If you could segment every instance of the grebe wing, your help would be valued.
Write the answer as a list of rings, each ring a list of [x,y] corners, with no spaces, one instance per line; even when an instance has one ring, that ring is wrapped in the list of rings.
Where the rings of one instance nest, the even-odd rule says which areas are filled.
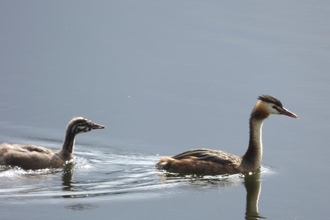
[[[186,151],[172,157],[173,158],[179,160],[183,159],[187,159],[193,157],[197,160],[200,160],[213,162],[221,164],[229,164],[233,162],[228,158],[229,154],[218,150],[203,149],[202,147],[202,149],[198,149],[190,150]]]
[[[36,153],[47,154],[52,153],[52,150],[42,147],[33,145],[29,145],[13,144],[11,145],[7,144],[8,147],[9,145],[9,149],[13,151],[29,153],[36,152]]]

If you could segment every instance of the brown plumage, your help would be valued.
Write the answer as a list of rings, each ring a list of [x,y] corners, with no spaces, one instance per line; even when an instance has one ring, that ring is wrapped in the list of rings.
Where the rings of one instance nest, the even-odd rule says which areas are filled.
[[[80,133],[92,131],[90,130],[95,129],[104,129],[105,127],[101,125],[94,123],[87,119],[80,117],[74,117],[67,126],[66,133],[63,145],[61,150],[56,152],[46,148],[38,146],[33,145],[29,145],[13,144],[4,143],[0,145],[0,165],[5,165],[16,166],[20,167],[24,169],[41,169],[55,167],[53,168],[60,167],[67,161],[73,158],[74,144],[75,140],[75,136]]]
[[[158,169],[170,172],[184,174],[212,175],[229,174],[253,172],[261,166],[262,154],[262,129],[263,121],[272,114],[284,115],[295,118],[299,118],[295,114],[284,108],[281,102],[272,96],[268,95],[263,95],[258,97],[258,101],[251,113],[249,124],[250,131],[249,144],[247,151],[243,156],[237,156],[223,151],[206,149],[199,149],[189,150],[177,155],[170,157],[164,157],[160,159],[156,165]]]

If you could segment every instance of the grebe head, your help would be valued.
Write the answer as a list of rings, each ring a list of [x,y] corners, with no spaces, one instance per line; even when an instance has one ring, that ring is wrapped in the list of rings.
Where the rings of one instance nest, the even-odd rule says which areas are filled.
[[[89,120],[82,117],[74,117],[69,123],[66,130],[74,134],[80,134],[78,133],[88,132],[92,130],[93,129],[104,129],[105,127],[105,126],[97,124]]]
[[[282,103],[277,99],[274,97],[270,95],[263,95],[258,97],[258,102],[256,105],[255,110],[257,111],[261,111],[265,114],[270,114],[285,115],[294,118],[298,118],[298,116],[292,112],[283,107]]]

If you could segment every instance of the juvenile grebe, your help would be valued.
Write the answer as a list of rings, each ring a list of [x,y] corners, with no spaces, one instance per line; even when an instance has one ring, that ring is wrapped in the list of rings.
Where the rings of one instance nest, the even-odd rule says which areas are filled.
[[[218,150],[200,149],[189,150],[172,157],[164,157],[160,159],[156,165],[158,169],[176,173],[185,174],[215,175],[253,172],[261,166],[262,154],[262,128],[263,122],[270,114],[285,115],[294,118],[298,118],[297,115],[284,108],[281,102],[272,96],[268,95],[263,95],[258,97],[258,101],[253,110],[252,111],[249,122],[250,128],[249,146],[246,152],[243,156],[237,156]]]
[[[7,165],[16,166],[20,167],[24,169],[41,169],[55,167],[53,168],[60,167],[67,161],[73,158],[74,144],[75,140],[75,136],[80,133],[92,131],[90,130],[95,129],[104,129],[105,127],[101,125],[94,123],[87,119],[80,117],[74,117],[67,126],[66,133],[62,148],[60,151],[56,152],[46,148],[38,146],[33,145],[29,145],[13,144],[4,143],[0,145],[0,165]]]

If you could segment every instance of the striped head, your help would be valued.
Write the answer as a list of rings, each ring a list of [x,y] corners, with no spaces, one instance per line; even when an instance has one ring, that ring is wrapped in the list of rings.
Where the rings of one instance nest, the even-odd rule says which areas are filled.
[[[67,127],[67,132],[71,132],[70,133],[75,135],[81,133],[88,132],[94,129],[104,129],[105,127],[105,126],[97,124],[89,120],[82,117],[74,117],[69,123]]]

